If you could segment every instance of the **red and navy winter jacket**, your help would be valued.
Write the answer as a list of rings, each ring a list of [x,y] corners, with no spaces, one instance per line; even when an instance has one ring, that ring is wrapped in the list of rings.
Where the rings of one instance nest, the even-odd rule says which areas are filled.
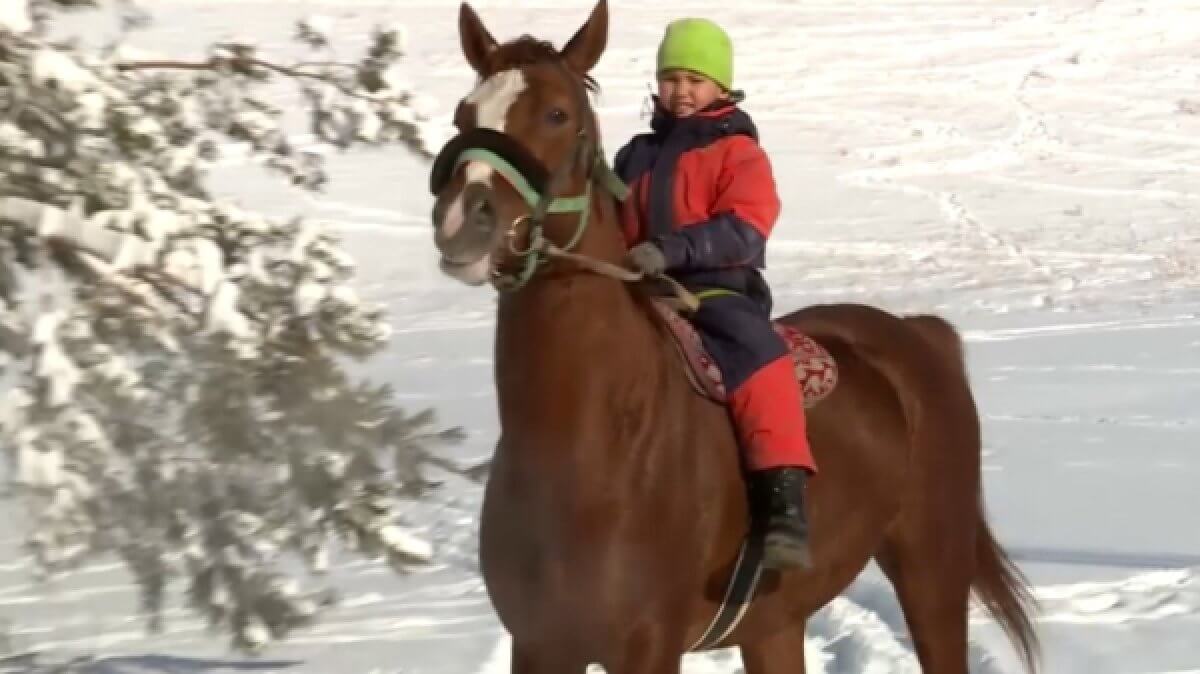
[[[660,245],[666,257],[668,273],[690,288],[726,288],[770,303],[770,295],[759,271],[765,266],[765,245],[781,208],[770,164],[758,141],[757,129],[748,115],[731,102],[720,102],[690,117],[676,118],[658,105],[651,123],[652,132],[638,135],[617,152],[614,162],[616,172],[631,188],[630,198],[623,205],[621,218],[628,247],[649,239]]]

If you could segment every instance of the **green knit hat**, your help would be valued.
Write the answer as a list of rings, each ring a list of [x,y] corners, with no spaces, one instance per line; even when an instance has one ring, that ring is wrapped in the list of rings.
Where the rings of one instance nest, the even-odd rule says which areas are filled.
[[[657,55],[657,75],[671,69],[683,69],[695,72],[710,78],[726,90],[733,89],[733,49],[731,40],[722,28],[710,20],[698,18],[685,18],[671,22],[667,27]]]

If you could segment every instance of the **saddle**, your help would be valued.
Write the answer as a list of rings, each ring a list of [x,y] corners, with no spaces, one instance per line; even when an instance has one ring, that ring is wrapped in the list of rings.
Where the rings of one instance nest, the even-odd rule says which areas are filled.
[[[669,301],[655,299],[654,305],[669,327],[678,351],[685,363],[689,380],[698,393],[714,401],[724,404],[728,399],[721,372],[705,348],[698,332],[689,320],[678,313],[677,307]],[[802,387],[804,406],[809,409],[829,395],[836,387],[838,376],[837,363],[827,350],[814,340],[795,328],[776,322],[773,327],[786,344],[794,362],[796,375]]]

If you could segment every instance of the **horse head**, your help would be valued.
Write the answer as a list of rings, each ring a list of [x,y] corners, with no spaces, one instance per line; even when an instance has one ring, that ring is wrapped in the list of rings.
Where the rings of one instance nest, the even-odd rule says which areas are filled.
[[[594,166],[600,161],[597,123],[587,95],[596,88],[589,74],[602,55],[607,42],[608,16],[606,0],[600,0],[587,21],[562,49],[527,35],[499,45],[470,6],[463,3],[459,18],[461,46],[466,59],[478,76],[477,86],[458,105],[453,122],[460,133],[443,148],[433,166],[430,188],[436,198],[432,218],[443,272],[472,286],[502,279],[529,279],[538,261],[528,253],[535,235],[564,247],[581,237],[589,208]]]

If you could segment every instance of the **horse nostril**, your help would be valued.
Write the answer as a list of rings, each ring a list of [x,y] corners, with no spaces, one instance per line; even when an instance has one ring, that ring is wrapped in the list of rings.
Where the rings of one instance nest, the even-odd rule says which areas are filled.
[[[470,205],[467,215],[467,221],[471,227],[479,229],[489,229],[494,226],[495,220],[495,213],[490,201],[486,199],[482,199]]]
[[[486,230],[492,229],[495,225],[495,210],[492,203],[490,190],[486,185],[476,184],[467,185],[463,195],[464,211],[466,223],[470,228]]]

